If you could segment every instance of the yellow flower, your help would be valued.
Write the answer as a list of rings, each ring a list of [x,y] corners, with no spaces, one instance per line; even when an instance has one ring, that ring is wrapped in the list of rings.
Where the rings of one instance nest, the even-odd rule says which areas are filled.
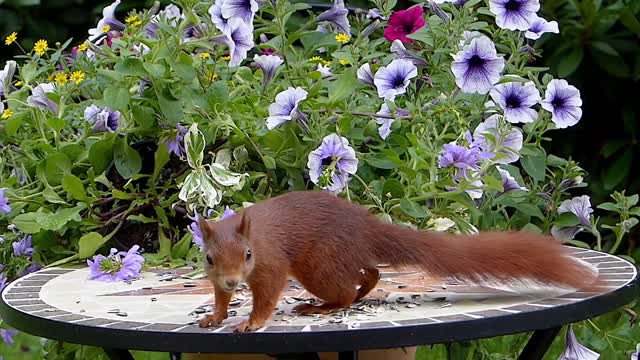
[[[81,83],[84,80],[85,74],[83,71],[74,71],[70,76],[70,80],[75,82],[76,84],[77,85]]]
[[[126,24],[131,24],[137,22],[139,19],[140,18],[136,15],[135,14],[128,16],[125,20]]]
[[[40,39],[35,43],[34,48],[33,47],[35,53],[39,56],[43,56],[48,48],[48,43],[46,40]]]
[[[131,25],[134,27],[138,27],[142,25],[143,23],[143,21],[142,20],[138,20]]]
[[[326,66],[328,66],[332,64],[332,61],[328,60],[322,60],[323,64]]]
[[[55,82],[60,85],[63,85],[67,83],[68,79],[68,77],[66,73],[60,72],[62,73],[57,73],[55,76]]]
[[[349,64],[349,62],[347,60],[341,59],[340,58],[339,63],[344,66],[345,66]]]
[[[111,29],[110,25],[105,25],[102,29],[102,33],[108,33]]]
[[[17,33],[15,32],[13,32],[5,38],[5,45],[10,45],[17,40]]]
[[[231,56],[228,55],[226,56],[221,57],[222,60],[227,61],[231,60]]]
[[[342,33],[338,33],[335,37],[336,41],[343,44],[348,43],[350,39],[349,35]]]
[[[49,74],[47,78],[47,80],[48,82],[52,82],[54,79],[54,74]]]
[[[88,46],[85,41],[85,43],[80,44],[77,48],[79,52],[86,51],[88,47]]]
[[[215,80],[218,76],[217,73],[213,72],[214,71],[210,71],[206,73],[206,79],[210,81],[211,81]]]
[[[16,87],[20,87],[25,84],[24,83],[22,80],[21,80],[20,80],[16,82],[15,85]]]
[[[7,109],[4,110],[1,117],[3,118],[1,119],[7,119],[13,115],[14,114],[12,110],[7,108]]]
[[[206,52],[204,52],[199,55],[201,59],[205,60],[206,59],[210,58],[210,53]]]
[[[319,56],[314,56],[309,59],[310,62],[321,62],[324,60]]]

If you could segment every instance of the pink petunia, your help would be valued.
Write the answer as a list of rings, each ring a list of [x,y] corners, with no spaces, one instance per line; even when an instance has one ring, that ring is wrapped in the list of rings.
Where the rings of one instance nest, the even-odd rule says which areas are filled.
[[[388,21],[388,25],[384,31],[384,35],[387,40],[391,42],[398,39],[405,43],[411,43],[412,40],[407,37],[407,35],[414,33],[425,25],[424,12],[421,6],[415,6],[408,9],[394,12],[391,15]]]

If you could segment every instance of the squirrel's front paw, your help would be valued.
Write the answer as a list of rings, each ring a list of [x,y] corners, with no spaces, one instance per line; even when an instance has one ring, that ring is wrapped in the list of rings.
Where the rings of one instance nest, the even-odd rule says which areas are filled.
[[[253,321],[249,320],[245,320],[239,324],[234,328],[234,332],[239,333],[249,332],[254,331],[260,329],[263,325],[264,324],[259,324]]]
[[[198,324],[200,327],[205,328],[213,326],[218,326],[225,318],[226,317],[222,317],[215,314],[208,314],[199,320],[198,319]]]

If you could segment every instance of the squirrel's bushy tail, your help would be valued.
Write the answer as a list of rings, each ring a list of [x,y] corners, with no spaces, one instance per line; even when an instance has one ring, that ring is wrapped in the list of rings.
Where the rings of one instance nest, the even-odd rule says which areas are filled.
[[[566,255],[566,249],[551,237],[527,232],[487,232],[471,235],[457,235],[435,232],[415,231],[409,228],[388,224],[381,224],[376,238],[384,240],[374,245],[379,260],[397,266],[416,266],[433,276],[451,278],[476,282],[495,281],[501,282],[532,281],[581,289],[593,284],[598,275],[589,267]]]

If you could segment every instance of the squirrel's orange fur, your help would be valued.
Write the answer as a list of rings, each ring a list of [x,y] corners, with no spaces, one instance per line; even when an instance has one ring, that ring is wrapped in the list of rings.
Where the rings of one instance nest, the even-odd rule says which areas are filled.
[[[474,235],[455,235],[436,232],[416,231],[404,226],[383,223],[365,208],[328,193],[303,191],[290,193],[259,202],[226,219],[216,222],[200,221],[199,226],[203,234],[206,254],[205,268],[215,290],[215,313],[200,320],[199,325],[205,327],[218,324],[227,318],[227,308],[234,289],[242,280],[247,282],[253,294],[253,308],[249,319],[236,327],[239,332],[259,329],[270,318],[289,276],[293,276],[311,293],[324,301],[321,305],[301,304],[295,310],[299,313],[325,313],[335,309],[346,307],[367,294],[378,283],[377,263],[388,263],[395,266],[414,266],[431,275],[478,281],[493,279],[500,281],[530,279],[542,282],[579,288],[593,282],[594,272],[564,254],[564,248],[552,238],[527,232],[487,232]]]

